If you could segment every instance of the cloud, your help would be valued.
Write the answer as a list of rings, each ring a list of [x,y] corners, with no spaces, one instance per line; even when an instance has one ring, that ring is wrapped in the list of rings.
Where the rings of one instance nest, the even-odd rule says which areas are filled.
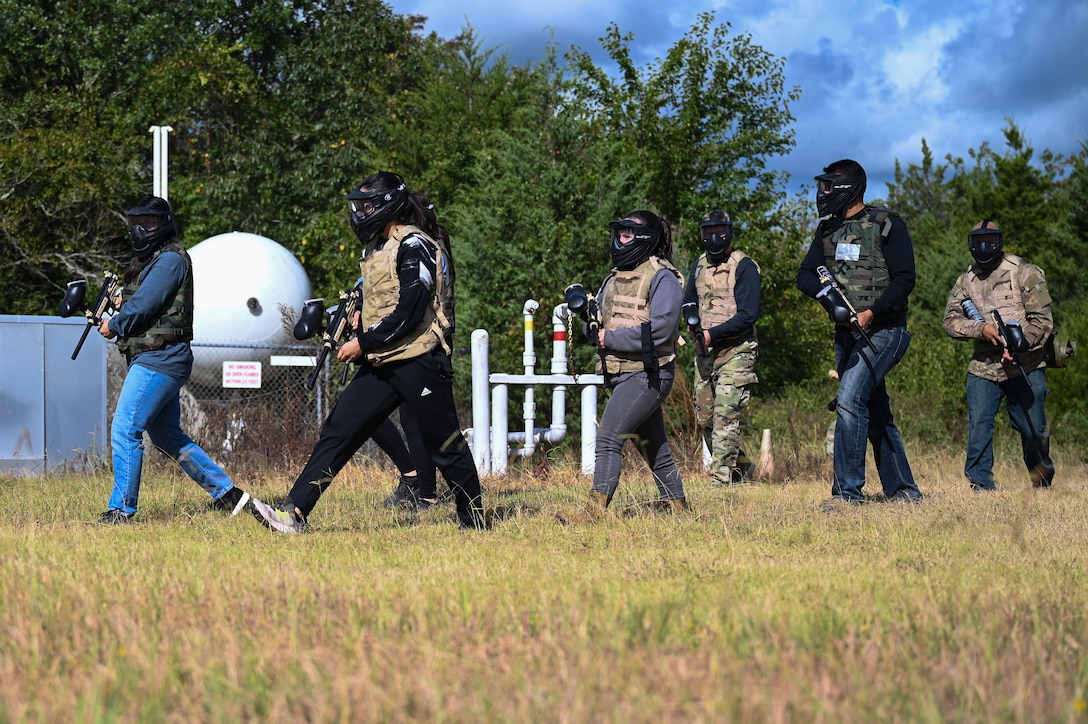
[[[836,0],[713,0],[707,1],[610,0],[594,3],[560,0],[550,3],[525,0],[464,0],[456,5],[435,0],[393,0],[395,12],[428,15],[428,29],[453,38],[467,19],[478,31],[485,48],[499,45],[515,63],[541,59],[550,36],[561,53],[573,44],[607,64],[598,41],[612,21],[635,38],[631,56],[644,65],[660,57],[694,24],[700,12],[713,11],[719,23],[730,22],[733,34],[750,34],[754,43],[785,59],[786,86],[801,86],[802,98],[790,107],[795,117],[796,148],[790,155],[771,164],[792,174],[791,190],[796,190],[832,159],[854,157],[867,167],[873,197],[887,193],[881,184],[891,179],[897,158],[904,167],[921,160],[921,139],[925,138],[938,159],[949,153],[962,157],[985,141],[1000,151],[1006,119],[1013,118],[1036,148],[1074,154],[1088,135],[1088,3],[1083,0]]]

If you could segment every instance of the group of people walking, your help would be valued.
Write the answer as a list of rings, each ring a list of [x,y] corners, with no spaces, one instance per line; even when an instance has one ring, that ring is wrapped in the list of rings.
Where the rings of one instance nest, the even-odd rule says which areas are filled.
[[[192,369],[192,263],[178,240],[170,204],[149,196],[127,213],[133,258],[116,314],[101,323],[100,334],[117,342],[129,368],[112,425],[114,488],[101,523],[128,523],[137,511],[144,432],[212,496],[213,506],[237,514],[246,509],[272,531],[300,533],[323,493],[368,438],[384,440],[401,473],[400,485],[384,504],[426,506],[435,502],[434,470],[441,472],[453,494],[459,527],[476,530],[487,527],[478,474],[460,427],[453,396],[451,359],[455,276],[448,236],[428,199],[391,172],[364,178],[346,197],[350,226],[361,244],[362,302],[352,337],[336,349],[337,358],[357,369],[324,422],[309,459],[284,498],[266,503],[241,490],[180,427],[179,393]],[[681,320],[695,349],[695,406],[698,424],[711,455],[711,484],[725,486],[751,481],[753,467],[741,447],[740,416],[755,386],[762,276],[757,262],[734,245],[733,222],[722,208],[708,211],[699,227],[702,252],[685,277],[673,264],[670,223],[652,211],[638,210],[610,223],[611,270],[590,303],[581,307],[583,330],[598,352],[598,369],[610,394],[599,421],[593,482],[585,508],[557,516],[566,524],[600,520],[619,486],[623,445],[630,440],[650,466],[662,509],[681,514],[691,509],[667,436],[662,406],[673,386]],[[846,158],[827,166],[816,179],[820,223],[796,276],[797,289],[821,303],[834,324],[835,365],[838,378],[831,499],[822,507],[829,511],[866,501],[866,452],[870,445],[885,499],[912,503],[922,499],[891,410],[885,379],[909,349],[908,299],[915,286],[915,261],[909,230],[894,211],[865,204],[865,169]],[[1054,327],[1043,270],[1003,250],[1003,234],[987,219],[967,235],[973,261],[949,296],[943,327],[951,337],[975,342],[966,388],[970,427],[965,474],[973,490],[993,490],[993,422],[1002,399],[1022,442],[1025,463],[1036,486],[1050,486],[1054,476],[1045,411],[1045,345]],[[410,434],[410,455],[390,437],[389,417],[398,408]],[[978,310],[996,312],[989,322]]]

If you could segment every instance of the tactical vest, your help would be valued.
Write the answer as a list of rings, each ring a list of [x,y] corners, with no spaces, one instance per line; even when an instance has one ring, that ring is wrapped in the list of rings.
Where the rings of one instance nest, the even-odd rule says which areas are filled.
[[[705,253],[698,260],[695,273],[695,288],[698,296],[702,328],[707,329],[719,325],[733,318],[737,313],[736,297],[734,293],[738,266],[745,259],[750,259],[742,251],[734,249],[724,262],[715,266],[708,265]],[[732,346],[744,341],[755,341],[757,337],[756,325],[750,327],[729,340]],[[760,270],[759,265],[753,260],[757,270]]]
[[[122,305],[130,299],[139,288],[150,267],[164,252],[174,252],[181,255],[186,265],[185,276],[173,299],[160,316],[151,326],[140,334],[118,339],[118,348],[131,359],[144,352],[163,348],[167,343],[186,342],[193,340],[193,280],[191,259],[181,244],[175,241],[166,245],[155,254],[148,266],[133,282],[125,285],[122,290]]]
[[[1039,282],[1030,278],[1022,279],[1026,274],[1030,274],[1035,267],[1018,256],[1006,253],[997,267],[984,278],[980,278],[975,272],[973,266],[966,271],[965,284],[967,292],[986,322],[992,323],[991,310],[997,310],[1004,321],[1024,321],[1025,305],[1023,289],[1033,287]],[[968,372],[986,379],[1001,379],[998,369],[1004,369],[1002,347],[991,344],[986,339],[976,339]],[[1028,351],[1019,354],[1018,359],[1026,371],[1046,366],[1045,338],[1036,341]],[[1014,363],[1010,368],[1017,369]]]
[[[682,275],[667,259],[652,256],[633,270],[623,271],[615,269],[605,280],[597,296],[601,305],[602,328],[608,330],[636,327],[650,323],[649,293],[653,278],[661,269],[668,269],[683,285]],[[603,365],[600,359],[597,365],[597,373],[602,371],[612,374],[648,370],[641,352],[628,353],[606,350],[603,356]],[[675,347],[677,332],[673,332],[665,343],[655,346],[652,351],[657,368],[675,359]]]
[[[883,250],[883,244],[891,231],[894,212],[882,207],[866,206],[864,215],[859,219],[845,220],[835,228],[823,233],[822,240],[826,265],[845,292],[857,312],[868,310],[887,288],[890,278]],[[899,316],[907,312],[905,304],[901,309],[892,310],[888,316]],[[828,225],[826,221],[821,223],[821,230]]]
[[[365,352],[366,359],[376,366],[389,362],[419,357],[440,345],[448,355],[451,351],[446,340],[446,333],[450,326],[445,314],[442,301],[447,293],[444,270],[447,266],[441,246],[416,226],[398,225],[393,228],[388,240],[359,262],[364,283],[360,328],[365,331],[376,325],[395,310],[400,298],[400,287],[397,265],[397,256],[402,242],[412,235],[421,239],[435,252],[437,274],[431,302],[420,323],[409,333],[388,346]]]

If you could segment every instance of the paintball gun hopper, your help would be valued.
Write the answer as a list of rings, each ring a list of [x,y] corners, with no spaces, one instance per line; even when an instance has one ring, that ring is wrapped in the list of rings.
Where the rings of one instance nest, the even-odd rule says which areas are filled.
[[[82,310],[87,319],[87,324],[72,354],[71,359],[76,359],[92,327],[98,327],[107,313],[115,308],[114,302],[119,286],[119,277],[111,271],[105,271],[103,275],[103,283],[92,305]],[[58,308],[58,315],[65,318],[73,316],[83,308],[86,296],[87,281],[82,279],[70,282],[67,286],[65,295]]]

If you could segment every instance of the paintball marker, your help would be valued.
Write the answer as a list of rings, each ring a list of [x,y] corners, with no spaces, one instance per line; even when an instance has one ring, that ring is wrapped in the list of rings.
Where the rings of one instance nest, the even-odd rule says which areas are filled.
[[[87,319],[87,323],[71,357],[72,361],[76,359],[92,327],[98,327],[106,313],[116,309],[114,299],[118,291],[119,279],[117,275],[109,271],[104,271],[103,283],[95,300],[91,306],[82,310]],[[86,294],[87,280],[77,280],[68,283],[66,293],[59,306],[58,315],[64,318],[76,315],[84,305]]]
[[[329,310],[329,318],[322,335],[322,343],[314,370],[307,384],[308,389],[313,388],[329,353],[347,339],[362,296],[361,282],[349,292],[341,291],[339,295],[339,304]],[[316,333],[317,322],[321,317],[321,309],[322,299],[313,299],[306,303],[293,332],[296,339],[304,339]],[[341,381],[346,381],[347,366]]]
[[[564,293],[569,314],[577,315],[587,323],[587,336],[596,346],[601,322],[599,305],[595,297],[589,294],[580,283],[574,283],[565,288]]]
[[[823,288],[817,293],[816,298],[828,313],[831,320],[837,324],[848,324],[854,328],[873,352],[878,352],[876,347],[858,321],[857,313],[845,295],[843,291],[826,266],[818,266],[816,271]]]
[[[1027,375],[1018,355],[1031,347],[1024,334],[1019,321],[1011,320],[1006,323],[996,309],[991,312],[991,317],[998,331],[1002,344],[1008,352],[1013,361],[1019,368],[1022,376],[1026,379]]]
[[[687,325],[693,337],[697,354],[700,356],[706,356],[708,352],[704,342],[704,337],[703,330],[701,326],[701,319],[698,312],[698,302],[689,302],[682,305],[682,312],[685,324]]]

